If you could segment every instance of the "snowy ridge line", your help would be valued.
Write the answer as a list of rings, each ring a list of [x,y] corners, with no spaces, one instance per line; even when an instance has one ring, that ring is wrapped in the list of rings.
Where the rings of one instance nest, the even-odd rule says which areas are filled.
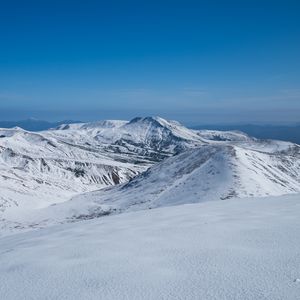
[[[28,215],[27,218],[14,219],[18,222],[26,224],[27,229],[33,223],[43,227],[53,224],[91,219],[118,213],[192,203],[220,200],[226,200],[232,198],[263,197],[273,195],[280,195],[300,192],[300,166],[299,159],[295,164],[294,159],[281,155],[276,156],[245,149],[234,145],[219,145],[207,145],[197,148],[188,150],[153,166],[128,182],[117,186],[79,195],[66,202],[38,210],[38,213]]]

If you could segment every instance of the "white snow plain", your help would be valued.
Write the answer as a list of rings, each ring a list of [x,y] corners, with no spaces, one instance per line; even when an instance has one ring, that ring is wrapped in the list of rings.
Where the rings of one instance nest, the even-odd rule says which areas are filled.
[[[127,213],[70,224],[64,224],[30,232],[17,234],[0,239],[0,298],[5,300],[76,299],[131,299],[156,299],[198,299],[239,299],[244,300],[251,299],[300,299],[300,194],[276,197],[233,199],[175,206]]]

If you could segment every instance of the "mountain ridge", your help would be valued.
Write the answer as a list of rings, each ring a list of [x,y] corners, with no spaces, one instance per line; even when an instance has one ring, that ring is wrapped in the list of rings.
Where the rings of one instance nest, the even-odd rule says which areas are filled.
[[[0,129],[0,187],[2,191],[0,198],[0,217],[3,228],[30,228],[35,224],[39,226],[92,218],[114,213],[213,200],[223,200],[235,197],[245,197],[275,195],[298,192],[300,184],[300,146],[292,143],[273,140],[259,140],[241,132],[206,130],[190,130],[177,122],[165,120],[159,117],[138,117],[130,121],[110,120],[78,124],[64,124],[49,130],[38,132],[32,132],[17,128],[11,129]]]

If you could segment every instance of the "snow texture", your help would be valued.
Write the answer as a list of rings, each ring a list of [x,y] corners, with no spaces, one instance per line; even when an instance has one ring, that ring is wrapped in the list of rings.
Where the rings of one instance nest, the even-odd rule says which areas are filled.
[[[234,199],[168,207],[129,213],[70,224],[64,224],[41,230],[18,234],[0,239],[0,297],[5,300],[76,299],[119,299],[139,300],[170,299],[208,300],[239,299],[243,300],[264,299],[280,300],[289,299],[299,299],[300,291],[300,255],[299,251],[300,239],[300,194],[277,197]]]

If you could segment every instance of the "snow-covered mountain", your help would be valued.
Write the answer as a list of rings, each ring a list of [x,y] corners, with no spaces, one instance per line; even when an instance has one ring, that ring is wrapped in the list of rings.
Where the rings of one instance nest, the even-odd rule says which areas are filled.
[[[174,122],[169,122],[159,118],[137,118],[129,122],[125,121],[104,121],[92,123],[62,125],[55,129],[37,133],[26,131],[20,128],[0,129],[0,186],[3,191],[0,200],[0,209],[3,210],[9,207],[18,206],[24,202],[25,207],[47,205],[51,202],[59,202],[67,200],[72,195],[94,189],[125,182],[146,169],[152,164],[192,146],[201,145],[201,139],[193,132]]]
[[[45,132],[39,133],[33,133],[16,128],[12,129],[0,130],[0,186],[1,190],[0,201],[0,210],[4,210],[10,207],[16,207],[33,208],[46,206],[53,203],[67,200],[73,195],[82,192],[127,181],[146,168],[148,164],[135,164],[130,161],[122,161],[115,157],[109,156],[97,151],[92,147],[80,147],[80,145],[64,142]]]
[[[160,207],[217,200],[225,200],[231,198],[260,197],[272,195],[280,195],[300,192],[300,162],[299,157],[283,154],[279,152],[264,152],[245,148],[241,146],[226,144],[211,144],[188,150],[180,154],[167,159],[153,166],[127,183],[111,188],[83,194],[75,197],[71,200],[55,207],[50,207],[51,213],[47,210],[44,215],[51,214],[60,220],[75,219],[87,219],[125,211],[148,209]]]
[[[158,117],[147,117],[143,118],[135,118],[130,121],[106,121],[82,124],[64,125],[58,127],[58,130],[52,131],[56,138],[58,136],[64,141],[77,144],[82,142],[75,138],[80,131],[80,138],[90,136],[90,142],[83,138],[85,145],[91,144],[97,147],[100,147],[102,151],[126,154],[129,156],[140,156],[145,159],[156,162],[192,147],[196,147],[205,143],[197,132],[189,129],[174,121],[168,121]]]
[[[266,140],[258,140],[240,132],[224,132],[204,130],[200,131],[191,130],[174,121],[168,121],[158,117],[134,118],[130,121],[116,121],[110,120],[91,123],[61,125],[57,128],[37,133],[30,132],[17,128],[0,130],[0,205],[2,225],[9,228],[17,226],[24,227],[39,226],[43,223],[48,224],[95,217],[124,211],[146,209],[158,207],[240,197],[277,195],[300,192],[300,147],[294,143]]]
[[[46,207],[51,204],[65,201],[76,194],[126,182],[155,163],[191,147],[195,147],[203,144],[201,138],[194,132],[173,121],[167,121],[158,117],[148,117],[146,118],[136,118],[130,121],[114,121],[110,120],[91,123],[61,125],[55,129],[39,132],[30,132],[17,127],[12,129],[0,129],[0,186],[1,190],[0,201],[0,211],[17,208],[28,209]]]

